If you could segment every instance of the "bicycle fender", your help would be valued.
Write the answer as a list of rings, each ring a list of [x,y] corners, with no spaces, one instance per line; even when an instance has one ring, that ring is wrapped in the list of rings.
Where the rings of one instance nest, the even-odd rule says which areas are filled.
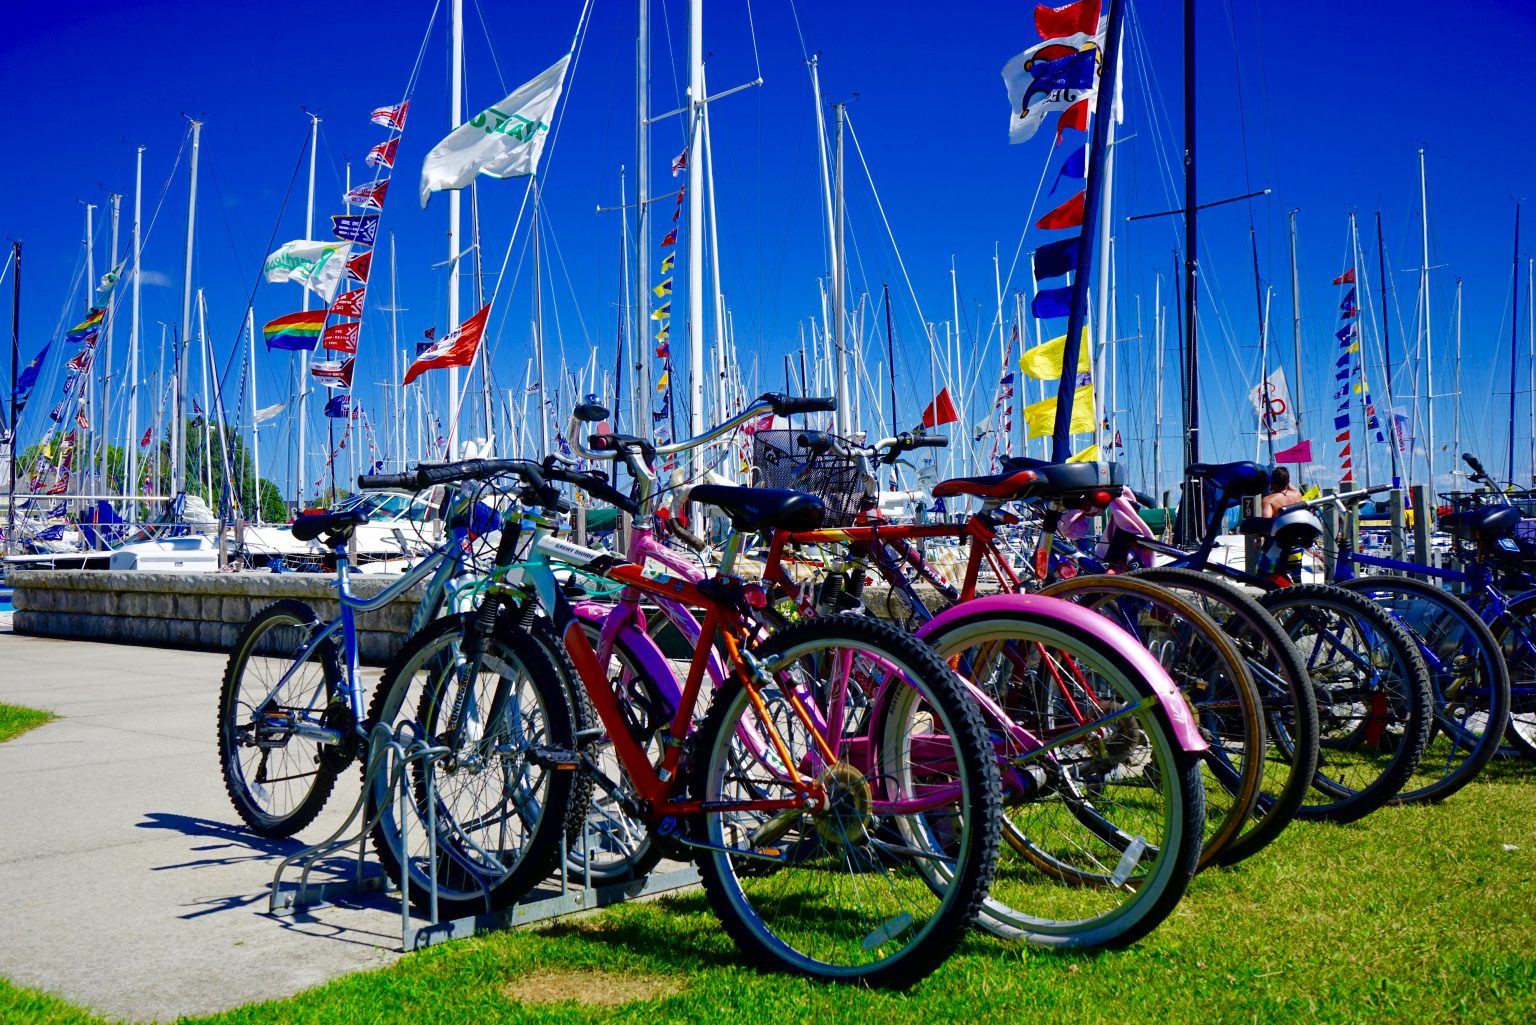
[[[628,648],[641,662],[644,673],[653,681],[664,697],[676,708],[681,696],[674,671],[655,642],[632,622],[622,617],[613,615],[614,607],[594,601],[581,601],[574,604],[574,613],[578,619],[601,626],[600,641],[594,648],[601,660],[605,651],[611,654],[617,638],[623,634]]]
[[[1073,631],[1092,636],[1131,666],[1151,687],[1169,723],[1176,741],[1184,751],[1194,753],[1206,751],[1208,746],[1199,730],[1189,705],[1160,663],[1124,629],[1097,613],[1065,600],[1037,595],[1006,594],[979,597],[952,607],[921,626],[916,632],[917,638],[924,639],[962,620],[987,617],[1001,613],[1023,613],[1032,618],[1061,624]]]

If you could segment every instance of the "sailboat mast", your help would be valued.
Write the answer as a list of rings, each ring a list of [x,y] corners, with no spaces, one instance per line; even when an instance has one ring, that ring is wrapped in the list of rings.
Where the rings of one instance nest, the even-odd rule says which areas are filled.
[[[199,288],[197,292],[199,359],[203,410],[200,430],[202,435],[203,447],[203,473],[205,488],[205,498],[211,507],[213,503],[211,456],[211,444],[209,436],[209,410],[211,406],[209,398],[209,354],[210,348],[206,333],[206,305],[203,289]]]
[[[844,134],[846,119],[846,105],[840,102],[834,105],[835,112],[833,261],[832,268],[832,303],[833,335],[837,371],[836,385],[837,407],[836,417],[839,433],[845,436],[851,433],[851,406],[849,390],[846,326],[846,274],[845,259]]]
[[[1303,377],[1301,318],[1299,303],[1299,282],[1297,262],[1296,208],[1289,211],[1289,250],[1292,287],[1294,363],[1296,376],[1292,383],[1293,399],[1293,413],[1296,423],[1298,444],[1305,440],[1305,430],[1303,422]],[[1301,464],[1298,460],[1297,480],[1299,485]]]
[[[1528,290],[1527,317],[1530,333],[1529,345],[1530,353],[1530,370],[1529,409],[1531,456],[1531,482],[1536,485],[1536,302],[1532,302],[1530,297],[1536,296],[1536,259],[1528,257]]]
[[[636,143],[637,162],[636,175],[637,189],[635,237],[636,243],[636,267],[634,320],[636,341],[634,375],[637,398],[634,412],[635,424],[632,430],[638,435],[648,437],[654,433],[654,425],[650,418],[652,382],[650,368],[651,338],[650,314],[651,258],[649,235],[650,176],[649,107],[650,61],[650,0],[638,0],[639,13],[636,46],[636,88],[637,100]]]
[[[700,157],[705,163],[704,172],[707,176],[709,234],[712,293],[712,308],[714,332],[716,379],[715,394],[716,398],[715,423],[726,419],[726,322],[725,306],[720,278],[717,204],[709,112],[706,106],[702,113]]]
[[[1514,481],[1514,424],[1516,409],[1516,400],[1518,333],[1518,315],[1519,295],[1518,280],[1520,217],[1520,204],[1517,200],[1515,211],[1514,249],[1512,280],[1511,342],[1509,406],[1508,458],[1506,480]]]
[[[192,297],[192,270],[201,121],[191,120],[192,135],[188,211],[185,251],[183,297],[179,336],[174,339],[175,351],[172,414],[173,474],[171,495],[178,495],[186,491],[186,445],[184,411],[187,373],[186,368]]]
[[[15,532],[15,490],[17,462],[20,456],[18,433],[17,385],[19,378],[19,323],[20,287],[22,264],[22,242],[13,240],[13,300],[10,403],[9,408],[9,438],[7,524],[4,542],[4,553],[9,556]]]
[[[1363,329],[1356,314],[1355,344],[1360,347],[1356,354],[1356,361],[1361,368],[1360,406],[1361,410],[1362,440],[1361,452],[1364,456],[1362,467],[1363,484],[1367,488],[1371,488],[1371,451],[1369,441],[1370,422],[1367,410],[1364,372]],[[1365,287],[1363,264],[1363,252],[1360,247],[1356,215],[1353,211],[1349,215],[1351,242],[1351,265],[1355,267],[1360,280],[1356,287],[1363,295]]]
[[[1387,297],[1388,287],[1384,256],[1384,239],[1380,210],[1376,214],[1379,270],[1381,276],[1380,289],[1382,298],[1381,329],[1384,354],[1383,377],[1383,387],[1387,408],[1387,428],[1392,486],[1401,487],[1401,478],[1399,470],[1396,426],[1396,411],[1393,404],[1391,383],[1392,365],[1390,354],[1390,322]]]
[[[307,350],[300,350],[298,376],[295,385],[296,452],[295,513],[303,510],[306,475],[307,421],[306,411],[309,382]],[[305,240],[314,240],[314,202],[319,116],[309,113],[311,119]],[[310,291],[307,287],[302,290],[303,311],[309,311]]]
[[[138,457],[139,449],[137,429],[141,291],[141,259],[142,169],[145,146],[138,145],[136,159],[133,233],[133,284],[130,327],[129,377],[127,383],[127,442],[125,454],[126,477],[124,483],[125,496],[138,498]],[[127,503],[128,523],[137,523],[138,501],[131,501]]]
[[[1200,462],[1199,429],[1199,388],[1197,334],[1197,301],[1198,251],[1196,185],[1196,90],[1195,46],[1196,42],[1195,0],[1184,0],[1184,97],[1185,145],[1184,149],[1185,205],[1185,328],[1184,391],[1186,396],[1184,461],[1186,466]],[[1180,516],[1188,532],[1198,529],[1194,517]],[[1199,512],[1198,495],[1192,486],[1186,489],[1186,497],[1196,499],[1195,510]]]
[[[1425,170],[1425,149],[1421,146],[1418,151],[1421,192],[1422,263],[1421,276],[1421,288],[1423,300],[1424,351],[1426,382],[1426,452],[1428,479],[1428,492],[1431,497],[1435,494],[1436,482],[1435,466],[1436,450],[1436,437],[1434,413],[1435,393],[1433,371],[1433,352],[1429,279],[1429,252],[1427,190]]]
[[[461,321],[459,288],[460,284],[459,256],[460,246],[461,190],[451,190],[449,194],[448,253],[449,257],[448,306],[449,331],[456,330]],[[462,119],[463,51],[463,0],[452,0],[450,27],[450,132],[460,126]],[[447,460],[457,459],[460,405],[459,368],[450,366],[448,380],[448,399]],[[534,224],[537,223],[537,193],[535,184]],[[535,252],[537,247],[537,235],[535,231]]]
[[[1453,452],[1458,454],[1462,451],[1461,444],[1461,386],[1462,356],[1461,344],[1462,338],[1461,330],[1462,324],[1462,280],[1458,277],[1456,281],[1455,303],[1456,305],[1455,378],[1453,414],[1453,427],[1454,439]]]
[[[1153,495],[1161,504],[1162,500],[1161,478],[1162,466],[1163,382],[1164,360],[1164,338],[1166,323],[1166,312],[1161,302],[1161,273],[1155,277],[1154,296],[1154,372],[1155,376],[1154,397],[1153,468]]]
[[[688,143],[694,150],[688,159],[689,239],[689,317],[688,328],[690,352],[689,380],[690,384],[690,435],[696,437],[702,434],[705,428],[703,394],[704,355],[703,312],[703,164],[697,151],[705,104],[703,36],[703,0],[689,0],[689,122]],[[691,469],[695,477],[703,470],[703,452],[696,447],[691,453]]]
[[[251,436],[254,485],[253,496],[253,507],[248,513],[248,518],[258,526],[262,523],[263,496],[260,469],[259,423],[257,419],[258,405],[256,362],[256,347],[254,329],[254,312],[248,309],[247,314],[250,390],[250,396],[252,423]]]
[[[100,446],[97,493],[104,496],[110,493],[109,455],[111,438],[111,389],[116,311],[116,304],[109,293],[103,300],[108,307],[103,327],[105,336],[104,357],[101,376],[102,388],[101,396],[102,400],[95,427]],[[121,195],[113,192],[110,196],[111,212],[110,252],[107,263],[108,273],[115,276],[109,287],[115,290],[119,242]],[[98,531],[98,543],[102,540]]]
[[[532,235],[534,306],[533,334],[534,350],[537,377],[540,383],[539,397],[536,404],[539,429],[540,457],[550,453],[548,435],[550,399],[545,369],[542,333],[542,272],[540,254],[539,208],[540,204],[538,176],[534,175],[530,178],[533,200],[533,209],[530,228]]]
[[[76,490],[87,494],[94,493],[94,479],[96,468],[94,445],[92,441],[93,432],[90,426],[82,428],[77,451],[81,471],[78,477],[83,486]],[[94,308],[94,230],[92,214],[96,208],[96,204],[86,203],[85,241],[86,253],[85,305],[88,311]],[[93,407],[100,361],[93,358],[80,387],[80,404],[82,409],[88,409],[90,416],[96,416],[98,411]]]

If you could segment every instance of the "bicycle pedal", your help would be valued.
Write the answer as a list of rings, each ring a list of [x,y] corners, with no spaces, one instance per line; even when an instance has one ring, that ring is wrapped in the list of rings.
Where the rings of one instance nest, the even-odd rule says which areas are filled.
[[[524,751],[527,760],[538,767],[556,771],[574,771],[582,766],[581,756],[575,750],[542,746],[531,746]]]

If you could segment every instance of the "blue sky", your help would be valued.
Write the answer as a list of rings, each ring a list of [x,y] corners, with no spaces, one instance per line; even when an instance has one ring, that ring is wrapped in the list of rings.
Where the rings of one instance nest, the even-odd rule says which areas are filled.
[[[1254,420],[1242,397],[1257,378],[1257,314],[1248,231],[1254,225],[1262,277],[1273,286],[1274,341],[1292,372],[1286,211],[1299,208],[1306,428],[1320,456],[1331,455],[1332,336],[1349,211],[1359,213],[1375,291],[1374,214],[1381,210],[1392,278],[1394,359],[1415,336],[1420,224],[1416,147],[1427,147],[1437,395],[1452,391],[1448,341],[1455,276],[1465,279],[1463,436],[1502,465],[1507,417],[1510,260],[1513,198],[1527,193],[1535,70],[1522,59],[1477,59],[1476,82],[1446,84],[1467,60],[1437,42],[1493,34],[1503,54],[1531,52],[1536,15],[1514,0],[1480,3],[1467,24],[1447,25],[1444,5],[1410,0],[1381,13],[1309,4],[1200,3],[1200,195],[1203,202],[1268,187],[1272,196],[1215,210],[1202,218],[1204,409],[1208,458],[1251,457]],[[22,361],[80,317],[84,203],[124,193],[123,247],[127,247],[135,145],[145,143],[146,219],[160,206],[145,252],[145,340],[151,365],[161,323],[178,320],[186,204],[185,165],[171,178],[189,114],[205,120],[194,282],[207,290],[210,332],[221,367],[232,348],[268,241],[303,236],[304,175],[283,204],[309,124],[301,106],[321,113],[316,223],[341,210],[344,172],[385,136],[366,113],[400,97],[432,13],[433,3],[223,5],[149,1],[14,12],[0,48],[0,137],[10,158],[0,165],[0,233],[25,240]],[[951,319],[950,261],[957,267],[962,353],[983,355],[957,377],[978,394],[968,419],[983,417],[997,376],[993,250],[1011,265],[1050,146],[1044,133],[1024,146],[1007,146],[1002,63],[1035,40],[1027,3],[970,3],[935,12],[932,4],[716,2],[705,11],[711,93],[763,76],[766,85],[723,99],[713,108],[722,274],[741,358],[763,387],[782,387],[783,359],[819,306],[817,279],[827,268],[805,51],[820,52],[824,94],[849,102],[850,116],[927,321]],[[618,215],[594,212],[619,200],[619,165],[634,163],[634,4],[597,0],[545,172],[547,345],[551,362],[613,364],[620,243]],[[1177,218],[1127,224],[1123,216],[1180,204],[1182,5],[1135,3],[1115,206],[1118,336],[1136,336],[1137,297],[1149,338],[1155,272],[1167,275],[1183,229]],[[412,197],[422,155],[447,132],[445,11],[429,39],[382,226],[397,237],[401,345],[446,325],[445,201],[421,212]],[[579,4],[507,5],[467,0],[467,109],[480,110],[547,66],[569,46]],[[911,424],[932,394],[920,325],[852,145],[847,156],[851,296],[892,284],[901,423]],[[531,306],[526,250],[519,238],[491,325],[496,387],[521,389]],[[1150,485],[1150,342],[1136,338],[1121,345],[1120,423],[1134,477]],[[654,4],[653,108],[675,107],[686,78],[686,3]],[[389,339],[381,245],[359,361],[358,398],[382,422]],[[487,271],[499,267],[525,184],[487,181],[479,192]],[[683,143],[676,118],[653,130],[655,192],[673,183],[665,167]],[[257,354],[262,405],[285,396],[291,356]],[[297,287],[262,285],[255,294],[257,324],[300,307]],[[290,428],[280,420],[262,430],[264,473],[282,478]],[[59,387],[46,373],[23,421],[22,438],[35,437]],[[1165,401],[1165,474],[1177,458],[1176,369],[1170,364]],[[884,358],[883,323],[869,316],[871,373]],[[1520,395],[1516,465],[1526,465],[1528,396]],[[1436,400],[1442,444],[1448,444],[1453,399]],[[1028,289],[1026,255],[1009,285]],[[1051,237],[1030,228],[1024,253]],[[1411,394],[1411,364],[1393,385]]]

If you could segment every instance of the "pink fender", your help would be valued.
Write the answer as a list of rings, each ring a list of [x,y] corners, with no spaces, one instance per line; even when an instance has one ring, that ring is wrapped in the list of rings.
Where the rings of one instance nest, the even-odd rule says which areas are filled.
[[[1099,558],[1105,558],[1110,543],[1115,537],[1117,531],[1124,531],[1133,537],[1152,539],[1154,535],[1151,529],[1138,513],[1134,492],[1126,486],[1108,505],[1109,522],[1098,550]],[[1155,563],[1155,556],[1151,549],[1132,543],[1128,551],[1135,556],[1143,567],[1152,567]]]
[[[1004,613],[1023,613],[1031,618],[1058,623],[1076,632],[1087,634],[1125,660],[1151,687],[1166,715],[1178,744],[1187,752],[1204,752],[1208,746],[1199,731],[1190,707],[1163,667],[1132,635],[1105,617],[1066,600],[1036,595],[1004,594],[977,598],[952,607],[921,626],[916,632],[918,639],[925,639],[961,621]]]

